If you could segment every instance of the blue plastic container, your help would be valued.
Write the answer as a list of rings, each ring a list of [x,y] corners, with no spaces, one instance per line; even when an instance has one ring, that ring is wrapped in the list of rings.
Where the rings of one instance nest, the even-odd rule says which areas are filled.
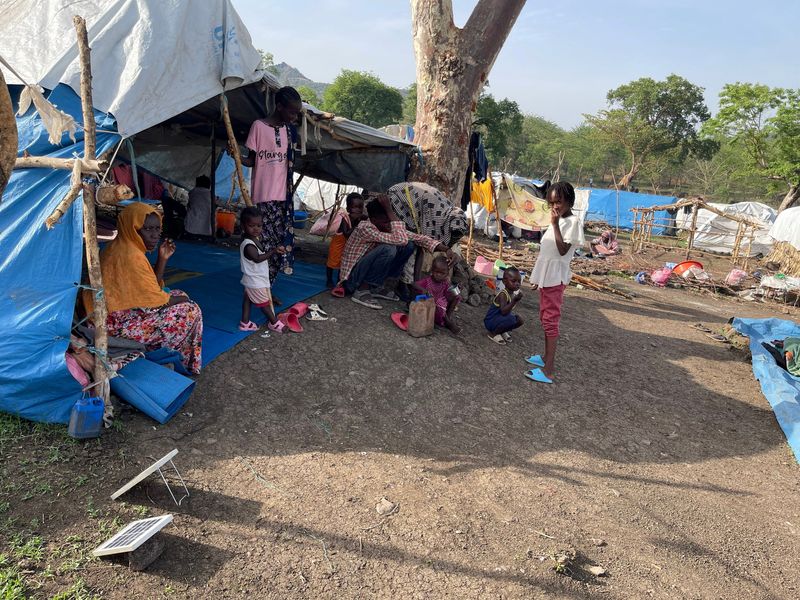
[[[80,439],[95,438],[100,436],[102,430],[104,409],[103,399],[96,397],[90,398],[82,398],[76,402],[72,409],[68,429],[69,436]]]
[[[293,228],[301,230],[305,228],[308,218],[308,214],[306,211],[294,210]]]

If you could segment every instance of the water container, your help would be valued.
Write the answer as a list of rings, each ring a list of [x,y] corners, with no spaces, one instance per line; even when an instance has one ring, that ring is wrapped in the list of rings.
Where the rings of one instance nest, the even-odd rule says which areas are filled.
[[[82,439],[99,437],[101,433],[103,422],[104,406],[103,399],[96,397],[90,398],[82,398],[76,402],[72,409],[68,429],[69,435],[75,438]]]
[[[433,334],[434,329],[434,322],[436,305],[433,298],[425,296],[417,296],[417,300],[410,302],[407,333],[413,337],[421,337]]]

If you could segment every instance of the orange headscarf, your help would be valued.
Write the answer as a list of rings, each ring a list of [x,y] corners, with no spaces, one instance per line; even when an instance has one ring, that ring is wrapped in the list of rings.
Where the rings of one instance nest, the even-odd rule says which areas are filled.
[[[121,212],[118,219],[118,235],[102,252],[100,260],[108,312],[136,308],[155,308],[166,304],[169,300],[169,294],[163,291],[160,283],[156,278],[153,268],[146,256],[146,248],[138,230],[142,228],[147,217],[152,214],[156,215],[161,223],[161,216],[153,206],[142,203],[132,203]]]

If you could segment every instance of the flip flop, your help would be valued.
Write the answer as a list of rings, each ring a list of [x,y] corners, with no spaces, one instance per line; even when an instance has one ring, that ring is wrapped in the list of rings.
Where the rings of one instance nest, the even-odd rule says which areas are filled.
[[[549,378],[541,371],[538,367],[537,369],[533,369],[525,373],[525,376],[533,381],[542,383],[551,384],[554,382]]]
[[[279,319],[275,324],[268,323],[267,326],[270,330],[274,331],[277,333],[282,333],[286,326],[284,322]],[[268,338],[268,333],[267,336]]]
[[[310,310],[306,315],[306,319],[312,321],[327,321],[328,317],[325,313],[315,310],[309,306]]]
[[[330,292],[332,296],[339,298],[344,298],[345,296],[345,290],[343,286],[336,286]]]
[[[258,325],[251,321],[249,321],[246,323],[240,321],[239,326],[239,330],[249,332],[258,330]]]
[[[303,332],[303,328],[300,324],[299,320],[296,314],[289,312],[284,312],[279,315],[279,320],[283,322],[286,327],[291,331],[295,333],[299,333]]]
[[[512,343],[513,339],[512,341],[511,335],[507,332],[505,332],[501,334],[504,339],[507,343]]]
[[[326,312],[321,308],[319,304],[312,304],[307,307],[311,311],[315,311],[320,314],[327,317],[328,316]]]
[[[537,367],[544,367],[545,365],[544,361],[541,356],[537,354],[538,355],[533,355],[525,359],[528,363],[533,365]]]
[[[499,345],[506,345],[507,343],[501,334],[496,334],[498,335],[493,336],[490,334],[488,334],[488,338]]]
[[[706,337],[715,341],[723,343],[729,343],[729,339],[724,336],[719,334],[709,333],[705,333]]]
[[[286,312],[294,314],[299,318],[301,318],[307,314],[310,308],[309,306],[303,302],[298,302],[289,308]]]
[[[400,312],[395,312],[391,314],[391,320],[397,327],[403,331],[407,331],[408,325],[408,315],[404,313]]]
[[[712,330],[705,326],[701,323],[696,323],[690,326],[690,327],[704,333],[712,333]]]

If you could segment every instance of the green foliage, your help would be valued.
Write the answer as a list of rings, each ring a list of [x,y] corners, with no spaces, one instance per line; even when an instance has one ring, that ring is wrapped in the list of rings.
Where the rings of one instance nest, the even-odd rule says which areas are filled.
[[[302,99],[304,101],[318,108],[321,106],[321,100],[316,91],[309,86],[305,85],[301,85],[296,88]]]
[[[482,93],[477,104],[476,117],[474,123],[475,128],[484,132],[484,144],[490,165],[500,166],[503,158],[508,155],[509,143],[512,137],[518,134],[523,124],[523,116],[517,103],[506,98],[497,102],[490,93]]]
[[[24,600],[26,597],[26,587],[21,574],[18,569],[10,564],[10,562],[5,554],[0,554],[0,600]]]
[[[790,185],[800,183],[800,90],[789,90],[748,83],[726,84],[720,94],[720,109],[717,115],[706,124],[703,131],[710,136],[722,136],[730,138],[731,143],[743,149],[749,161],[741,169],[742,174],[754,174],[774,180],[781,180]]]
[[[623,183],[628,186],[642,168],[648,167],[653,172],[663,172],[666,167],[682,164],[690,154],[709,159],[717,149],[714,139],[702,138],[698,135],[699,127],[711,116],[703,98],[703,89],[674,74],[661,81],[656,81],[650,78],[642,78],[610,91],[607,96],[610,109],[600,111],[595,115],[584,115],[588,123],[596,128],[609,144],[616,144],[624,148],[628,155],[628,171]]]
[[[403,111],[403,98],[399,91],[385,84],[377,77],[370,73],[343,69],[341,73],[325,91],[323,98],[323,108],[338,115],[364,123],[373,127],[382,127],[389,124],[396,123],[401,119]]]
[[[408,89],[408,93],[403,101],[403,108],[402,119],[403,123],[413,125],[416,123],[417,93],[417,83],[415,82],[410,85]]]

